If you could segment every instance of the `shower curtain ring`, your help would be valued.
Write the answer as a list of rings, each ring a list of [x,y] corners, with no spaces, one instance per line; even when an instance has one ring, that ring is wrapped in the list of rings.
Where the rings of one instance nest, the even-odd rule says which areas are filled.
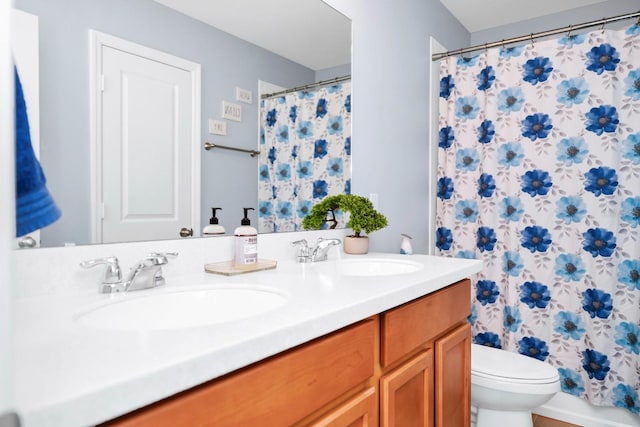
[[[534,35],[532,32],[530,35],[531,47],[534,47]]]
[[[570,25],[569,28],[569,30],[567,34],[567,38],[570,38],[571,37],[571,33],[573,28],[572,27],[574,26]]]
[[[603,21],[601,27],[601,31],[603,35],[604,33],[604,31],[606,22],[606,18],[603,18]]]

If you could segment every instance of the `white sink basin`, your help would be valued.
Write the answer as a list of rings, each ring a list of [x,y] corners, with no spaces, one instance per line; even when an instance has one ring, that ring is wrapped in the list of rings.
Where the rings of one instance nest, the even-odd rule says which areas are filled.
[[[363,277],[378,276],[399,275],[411,273],[421,270],[424,266],[420,263],[408,260],[380,258],[365,258],[363,259],[348,259],[336,261],[333,266],[329,267],[339,274],[346,276],[361,276]],[[328,267],[332,263],[327,263]]]
[[[262,287],[235,286],[222,288],[203,287],[157,292],[137,291],[133,293],[116,295],[113,301],[86,310],[75,317],[76,322],[87,327],[111,330],[163,330],[191,328],[239,320],[267,312],[282,306],[287,300],[286,294],[274,289]]]

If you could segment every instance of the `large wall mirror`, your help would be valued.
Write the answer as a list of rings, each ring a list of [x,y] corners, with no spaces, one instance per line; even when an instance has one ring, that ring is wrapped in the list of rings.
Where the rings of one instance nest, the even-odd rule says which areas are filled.
[[[96,31],[172,55],[201,66],[200,162],[200,228],[208,223],[212,207],[222,207],[217,216],[229,234],[240,223],[243,207],[257,207],[258,168],[256,159],[243,152],[228,150],[203,150],[204,142],[253,150],[259,149],[259,81],[286,88],[293,88],[350,74],[351,48],[351,21],[321,0],[239,0],[232,2],[216,2],[201,0],[68,0],[63,5],[51,0],[14,0],[14,8],[37,16],[39,37],[39,112],[40,158],[51,193],[63,212],[61,220],[40,231],[42,247],[93,244],[91,204],[93,172],[92,168],[90,95],[90,30]],[[223,118],[223,102],[241,105],[241,121]],[[146,156],[140,157],[145,169],[153,177],[156,154],[151,148]],[[209,133],[220,121],[226,125],[226,135]],[[246,94],[251,94],[251,102],[247,102]],[[110,178],[105,170],[104,179]]]

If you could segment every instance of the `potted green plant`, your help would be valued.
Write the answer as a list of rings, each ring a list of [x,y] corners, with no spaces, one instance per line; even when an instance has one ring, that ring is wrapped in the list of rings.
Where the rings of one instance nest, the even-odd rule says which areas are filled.
[[[351,194],[340,194],[327,197],[315,205],[304,219],[302,225],[304,229],[321,229],[324,223],[334,223],[328,227],[332,230],[337,224],[335,217],[335,212],[339,210],[350,215],[346,226],[352,229],[354,234],[346,237],[344,243],[344,249],[346,253],[357,254],[364,254],[368,252],[369,241],[367,235],[360,235],[363,231],[368,234],[380,229],[386,227],[388,222],[386,217],[375,209],[370,200],[365,197]]]

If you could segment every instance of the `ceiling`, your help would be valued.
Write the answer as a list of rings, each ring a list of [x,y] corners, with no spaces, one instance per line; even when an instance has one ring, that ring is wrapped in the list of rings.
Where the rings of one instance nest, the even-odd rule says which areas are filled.
[[[533,2],[529,2],[514,0],[440,0],[443,5],[472,33],[503,25],[509,24],[560,12],[575,8],[606,1],[607,0],[537,0]]]
[[[213,26],[219,29],[314,70],[319,70],[351,63],[351,21],[346,17],[320,0],[214,0],[154,0],[159,3]]]
[[[157,2],[307,67],[315,71],[351,63],[351,21],[346,17],[320,0],[154,0]],[[538,0],[530,4],[520,0],[439,0],[471,33],[606,1],[602,0]]]

